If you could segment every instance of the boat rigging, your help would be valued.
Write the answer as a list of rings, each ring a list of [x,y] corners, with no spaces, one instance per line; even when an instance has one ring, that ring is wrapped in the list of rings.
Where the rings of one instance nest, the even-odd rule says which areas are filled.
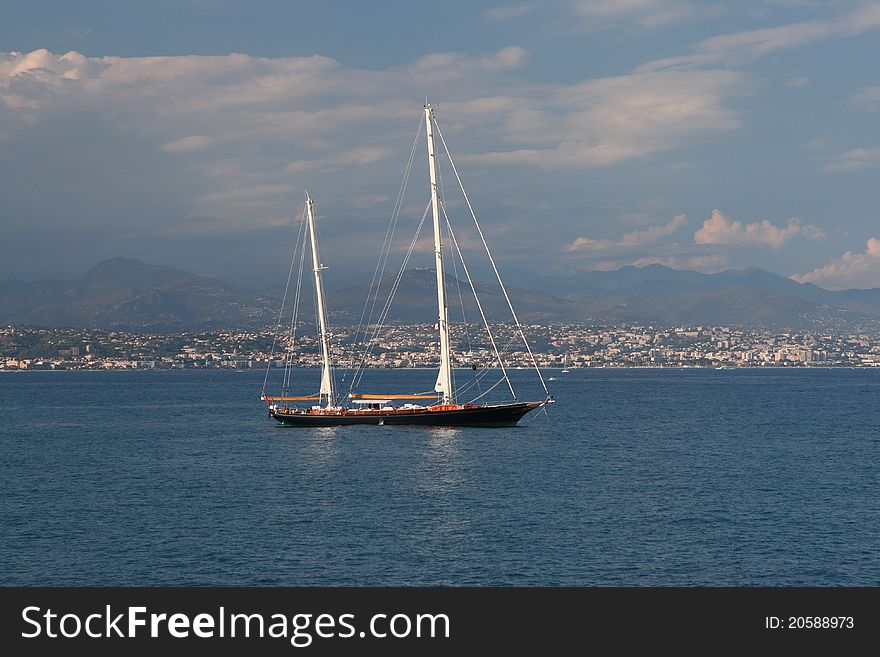
[[[364,328],[364,349],[361,360],[353,370],[349,392],[340,398],[335,383],[322,273],[325,268],[320,259],[313,201],[307,192],[301,228],[292,258],[275,337],[276,342],[298,254],[299,260],[296,290],[288,335],[288,353],[281,396],[267,395],[268,367],[261,397],[273,419],[285,426],[337,426],[354,424],[460,426],[513,426],[527,413],[553,402],[516,314],[436,119],[432,105],[425,103],[424,124],[427,141],[428,175],[430,200],[375,324],[371,324],[375,310],[381,276],[388,259],[394,228],[397,224],[419,134],[416,138],[370,288],[356,335]],[[439,367],[433,394],[360,394],[355,392],[366,367],[367,356],[387,318],[390,306],[429,211],[432,219],[437,302],[437,321],[435,327],[439,334]],[[441,178],[437,163],[435,132],[439,139],[473,221],[515,325],[515,332],[522,340],[545,394],[544,400],[522,401],[517,399],[504,362],[451,225],[441,194]],[[468,385],[456,390],[453,376],[443,237],[444,224],[454,249],[472,292],[495,356],[493,364],[501,373],[501,379],[469,402],[460,403],[459,397]],[[320,391],[316,395],[290,396],[290,353],[295,344],[298,311],[307,241],[310,246],[316,305],[315,311],[321,350]],[[478,402],[502,382],[506,382],[513,400],[505,402]],[[292,401],[310,401],[311,405],[304,408],[290,406]],[[368,336],[366,327],[371,325],[374,331]]]

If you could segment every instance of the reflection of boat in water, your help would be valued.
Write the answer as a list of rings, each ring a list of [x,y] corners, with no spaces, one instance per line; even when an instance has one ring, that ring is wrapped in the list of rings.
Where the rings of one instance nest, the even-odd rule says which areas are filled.
[[[281,396],[268,396],[266,390],[269,368],[264,381],[262,399],[266,402],[270,416],[285,426],[342,426],[356,424],[462,426],[513,426],[529,412],[553,401],[549,394],[495,265],[461,182],[430,105],[424,107],[428,154],[428,163],[436,272],[438,313],[433,329],[439,332],[440,366],[433,393],[401,394],[356,394],[353,390],[365,366],[366,356],[362,361],[348,394],[340,396],[335,382],[322,277],[323,266],[319,258],[313,200],[307,195],[301,231],[302,244],[295,248],[278,324],[279,329],[298,252],[300,261],[291,327],[291,336],[295,326],[307,239],[310,243],[321,354],[320,390],[316,395],[288,396],[290,358],[286,358],[285,379]],[[521,337],[546,395],[542,401],[518,401],[504,364],[457,243],[440,194],[434,136],[436,130],[471,214],[516,326],[515,334]],[[441,214],[446,223],[446,233],[455,249],[449,255],[457,254],[473,293],[497,360],[477,375],[496,369],[503,375],[490,389],[462,404],[463,389],[457,390],[454,385],[444,272],[444,253],[441,226]],[[513,400],[494,403],[479,401],[502,382],[506,382]],[[383,314],[387,313],[396,287],[392,287]],[[288,402],[312,402],[304,408],[291,406]],[[379,263],[388,258],[387,247],[383,246]],[[376,341],[373,335],[366,343],[369,350]],[[411,246],[401,269],[401,274],[412,252]],[[419,229],[429,213],[426,207]],[[295,342],[288,336],[288,349]]]

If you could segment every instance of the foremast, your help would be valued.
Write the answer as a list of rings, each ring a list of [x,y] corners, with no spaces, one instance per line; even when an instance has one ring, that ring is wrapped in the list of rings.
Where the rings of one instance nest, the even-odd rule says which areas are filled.
[[[443,269],[443,257],[441,233],[440,214],[437,180],[437,173],[433,126],[433,110],[430,104],[425,103],[425,114],[432,211],[433,220],[435,263],[437,282],[438,314],[438,322],[440,345],[440,366],[435,388],[441,398],[441,403],[448,404],[453,402],[452,388],[451,365],[448,329],[448,314],[445,293],[445,281]]]
[[[313,202],[310,196],[306,192],[307,218],[310,237],[316,297],[316,309],[318,316],[322,357],[322,369],[320,389],[321,400],[327,408],[335,404],[335,399],[331,371],[331,364],[324,295],[322,276],[322,270],[327,268],[320,264],[313,208]]]

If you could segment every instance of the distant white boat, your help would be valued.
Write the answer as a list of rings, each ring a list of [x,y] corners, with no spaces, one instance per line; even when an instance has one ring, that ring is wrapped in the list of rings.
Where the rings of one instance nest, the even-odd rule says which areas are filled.
[[[568,358],[567,355],[564,355],[563,360],[563,367],[561,371],[561,373],[566,374],[564,373],[569,373],[569,369],[567,369],[567,362]]]

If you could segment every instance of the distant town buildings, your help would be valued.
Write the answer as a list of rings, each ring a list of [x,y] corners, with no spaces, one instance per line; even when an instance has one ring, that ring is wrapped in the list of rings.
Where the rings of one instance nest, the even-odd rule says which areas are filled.
[[[880,367],[880,339],[867,335],[842,335],[696,326],[664,327],[633,325],[600,327],[571,324],[527,325],[523,327],[539,366],[547,368],[560,367],[567,356],[567,367]],[[79,369],[264,368],[285,366],[309,367],[319,365],[319,343],[313,334],[275,337],[272,330],[160,334],[145,334],[95,330],[0,327],[0,371]],[[338,328],[332,338],[332,349],[338,365],[364,363],[369,367],[436,367],[439,360],[435,331],[430,326],[394,325],[383,328],[370,350],[365,350],[363,335],[354,336],[351,328]],[[490,366],[497,362],[487,332],[472,326],[455,326],[453,333],[455,367]],[[494,328],[492,336],[504,355],[505,365],[528,367],[531,359],[511,325]]]

